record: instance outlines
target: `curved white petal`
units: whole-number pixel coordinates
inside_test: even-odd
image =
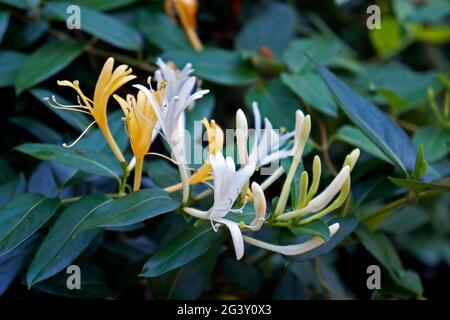
[[[243,257],[244,253],[244,243],[242,233],[239,227],[239,224],[233,221],[227,220],[228,219],[218,218],[220,219],[215,219],[213,220],[217,222],[223,224],[227,226],[230,232],[232,239],[235,251],[237,261],[238,260],[239,260]]]
[[[323,244],[325,242],[320,236],[315,236],[309,240],[305,242],[299,244],[282,246],[272,244],[259,240],[247,236],[243,236],[243,240],[248,243],[261,248],[288,256],[293,256],[303,254],[316,248]],[[333,236],[337,232],[340,224],[336,223],[328,227],[330,231],[330,236]]]

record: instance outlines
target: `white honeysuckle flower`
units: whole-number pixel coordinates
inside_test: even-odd
[[[325,243],[325,241],[319,236],[314,236],[309,240],[305,242],[298,244],[281,246],[283,245],[276,245],[252,238],[247,236],[243,236],[243,240],[248,243],[255,246],[271,251],[282,254],[288,256],[293,256],[303,254],[312,250],[316,248]],[[330,236],[334,236],[340,227],[339,223],[335,223],[329,226]]]
[[[223,218],[228,212],[232,211],[232,208],[243,188],[254,172],[254,167],[250,165],[242,167],[240,170],[236,171],[234,160],[230,157],[224,158],[222,152],[218,152],[214,155],[210,155],[210,161],[213,173],[214,201],[213,205],[208,211],[203,211],[191,208],[184,208],[189,210],[186,212],[197,217],[212,219]]]
[[[166,82],[165,91],[166,96],[169,101],[173,98],[178,95],[182,88],[189,79],[192,72],[194,71],[191,63],[187,63],[182,70],[178,70],[175,68],[173,68],[167,64],[160,58],[158,58],[156,63],[159,68],[154,74],[154,78],[158,83],[162,82]]]
[[[158,119],[157,124],[160,129],[159,133],[168,143],[173,153],[173,157],[178,165],[182,182],[183,190],[183,202],[187,202],[189,195],[189,174],[186,167],[185,155],[185,127],[184,122],[185,116],[184,112],[194,101],[204,96],[210,90],[202,90],[194,92],[196,81],[195,77],[188,76],[192,71],[190,64],[186,65],[182,71],[174,70],[159,59],[158,62],[160,69],[155,72],[155,77],[158,81],[157,90],[153,90],[151,86],[151,79],[149,79],[150,89],[140,85],[133,85],[144,93],[152,106]]]
[[[226,219],[225,216],[230,212],[237,212],[232,208],[243,188],[247,184],[255,169],[251,164],[247,165],[236,171],[234,160],[230,157],[225,158],[221,152],[218,152],[214,155],[210,155],[210,161],[213,173],[214,202],[210,210],[204,211],[189,207],[185,207],[183,210],[194,217],[211,220],[214,230],[217,231],[217,227],[223,224],[229,229],[233,242],[237,260],[241,259],[244,252],[244,247],[240,223]],[[244,225],[244,227],[254,230],[258,230],[263,223],[266,209],[265,198],[261,188],[257,183],[252,183],[252,188],[255,203],[256,217],[249,226]]]
[[[262,129],[261,116],[257,103],[253,102],[252,107],[254,115],[255,129],[251,150],[249,155],[247,150],[248,130],[247,120],[244,113],[241,109],[238,110],[236,115],[237,129],[236,135],[238,148],[238,153],[241,164],[247,164],[248,163],[257,167],[262,167],[275,161],[283,159],[293,155],[294,148],[289,144],[289,140],[294,137],[295,131],[283,134],[280,134],[274,130],[270,121],[266,117],[264,120],[264,130]]]

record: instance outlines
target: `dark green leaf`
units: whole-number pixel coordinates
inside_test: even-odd
[[[36,233],[26,240],[13,250],[6,254],[0,257],[0,296],[6,291],[14,279],[19,273],[21,271],[28,260],[36,245],[36,241],[39,237]]]
[[[414,143],[417,147],[422,143],[424,147],[424,156],[427,162],[435,162],[442,159],[447,156],[448,150],[445,145],[446,141],[450,141],[450,131],[445,131],[437,127],[424,126],[416,130],[412,139]]]
[[[389,180],[398,186],[417,193],[428,189],[433,190],[439,190],[450,191],[450,178],[445,178],[428,183],[415,180],[395,178],[389,176]]]
[[[78,232],[80,226],[95,210],[98,207],[108,200],[107,196],[95,194],[91,194],[79,200],[66,208],[57,219],[37,251],[33,259],[27,273],[27,283],[29,287],[54,275],[62,270],[78,257],[87,247],[92,240],[97,234],[100,229],[88,230],[84,232]]]
[[[7,203],[8,202],[16,196],[26,191],[26,182],[25,178],[23,174],[21,174],[14,179],[4,184],[0,185],[0,207]]]
[[[36,8],[39,4],[39,0],[0,0],[0,2],[20,9],[32,9]]]
[[[81,7],[81,30],[90,34],[106,42],[123,49],[132,50],[138,50],[142,45],[141,35],[133,28],[110,16],[94,10],[85,7]],[[47,3],[46,8],[50,13],[60,20],[65,22],[67,18],[66,10],[70,3]]]
[[[223,270],[224,268],[224,276],[232,282],[243,288],[250,290],[254,294],[256,295],[262,284],[262,275],[259,269],[254,266],[243,264],[243,263],[232,258],[227,258],[224,263]]]
[[[272,3],[266,7],[264,11],[259,14],[248,21],[237,35],[236,37],[235,44],[236,49],[241,50],[249,50],[258,53],[261,47],[267,47],[277,56],[281,56],[283,51],[295,34],[296,21],[297,22],[295,10],[289,5],[278,3]],[[276,29],[276,35],[272,32]]]
[[[59,296],[62,296],[70,298],[87,299],[98,299],[111,297],[113,294],[106,284],[105,276],[102,270],[91,265],[85,264],[81,264],[79,265],[81,272],[81,289],[70,290],[67,286],[67,280],[70,274],[67,274],[65,270],[59,273],[53,277],[35,285],[33,288],[40,291]]]
[[[25,90],[47,79],[51,76],[54,75],[67,66],[81,54],[85,45],[85,42],[78,42],[70,40],[57,40],[44,45],[27,57],[18,74],[15,86],[17,94],[19,94]]]
[[[18,52],[10,51],[0,51],[0,87],[4,87],[12,85],[16,82],[17,75],[22,65],[26,59],[26,55]]]
[[[144,168],[145,171],[156,185],[162,188],[168,187],[169,186],[174,185],[180,182],[180,177],[178,169],[174,166],[170,164],[167,160],[163,159],[156,159],[158,160],[149,161],[145,163]]]
[[[7,253],[19,245],[28,238],[47,222],[53,215],[56,211],[60,202],[56,199],[48,199],[40,195],[28,193],[17,197],[0,209],[0,256]]]
[[[108,10],[117,9],[134,3],[138,1],[136,0],[77,0],[76,5],[88,7],[92,9],[104,11]],[[51,2],[66,2],[67,4],[67,0],[51,0]]]
[[[85,230],[100,227],[115,227],[126,226],[152,218],[161,214],[169,212],[174,210],[178,207],[179,203],[170,197],[169,194],[160,189],[144,189],[137,192],[134,192],[116,200],[111,200],[102,204],[85,220],[80,229]]]
[[[1,44],[4,35],[8,26],[9,22],[9,13],[5,11],[1,10],[0,11],[0,42]]]
[[[263,116],[269,117],[270,120],[275,128],[279,128],[283,127],[289,130],[293,130],[295,127],[295,113],[298,108],[299,110],[299,103],[288,88],[287,89],[279,79],[273,79],[264,84],[251,88],[245,98],[247,108],[250,110],[253,101],[258,102],[259,107]]]
[[[282,82],[309,106],[317,110],[330,116],[337,117],[337,108],[329,91],[319,76],[311,72],[307,72],[307,73],[299,75],[282,74],[281,78]]]
[[[390,214],[382,221],[381,229],[385,230],[391,233],[398,234],[405,233],[414,230],[428,221],[430,217],[429,213],[423,209],[415,206],[408,206]]]
[[[292,41],[284,53],[284,59],[293,72],[298,72],[307,67],[308,61],[305,54],[307,54],[315,59],[322,64],[327,65],[333,62],[338,57],[344,54],[345,49],[341,41],[337,38],[332,36],[316,35],[312,35],[307,38],[303,38]]]
[[[212,247],[216,245],[221,241],[223,236],[222,232],[214,232],[209,223],[205,223],[200,226],[193,226],[184,231],[173,239],[162,249],[153,255],[146,263],[142,272],[142,276],[147,277],[155,277],[182,266],[205,253]]]
[[[9,121],[21,128],[27,131],[36,137],[42,142],[49,143],[59,144],[62,142],[62,138],[60,134],[52,129],[46,125],[32,118],[18,117],[10,117]]]
[[[418,295],[422,293],[423,289],[420,279],[417,274],[409,270],[404,270],[399,257],[394,247],[387,237],[381,234],[372,234],[362,227],[355,231],[362,244],[383,266],[388,272],[394,282],[402,288]]]
[[[149,12],[145,11],[140,11],[138,14],[138,26],[146,41],[147,41],[158,48],[164,51],[177,50],[193,50],[193,49],[182,29],[171,22],[166,14]]]
[[[343,82],[334,76],[326,67],[316,64],[316,68],[319,73],[335,97],[339,105],[346,114],[385,154],[389,158],[402,169],[405,174],[413,169],[416,156],[415,148],[411,141],[405,132],[384,113],[375,106],[354,92]]]
[[[163,55],[165,59],[174,61],[178,67],[182,67],[188,63],[192,63],[194,69],[194,73],[201,78],[216,83],[233,86],[234,85],[244,85],[253,83],[257,79],[255,70],[245,63],[237,52],[229,51],[221,49],[206,49],[201,52],[180,51],[174,52],[170,52]]]
[[[357,128],[349,125],[345,125],[338,129],[335,136],[338,139],[357,147],[378,158],[388,163],[392,164],[392,162],[366,135]]]
[[[202,255],[185,265],[177,275],[177,281],[170,297],[171,299],[180,300],[191,300],[200,298],[201,294],[208,285],[219,255],[221,250],[220,244],[215,246]],[[196,279],[196,281],[192,283],[192,279]],[[148,279],[152,280],[153,278]]]
[[[293,234],[297,236],[305,234],[315,236],[320,236],[324,241],[328,241],[330,238],[330,234],[329,229],[327,225],[324,221],[320,220],[315,220],[307,224],[296,226],[289,227],[289,229]]]
[[[15,148],[16,150],[42,160],[55,162],[90,173],[119,179],[119,175],[121,172],[121,168],[117,160],[109,157],[97,152],[76,150],[55,145],[35,143],[25,143]]]

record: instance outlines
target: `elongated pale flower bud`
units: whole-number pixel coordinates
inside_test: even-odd
[[[276,218],[281,221],[286,221],[300,215],[304,215],[312,212],[316,212],[321,210],[326,207],[341,189],[346,181],[350,175],[350,167],[346,165],[333,180],[323,192],[309,202],[307,206],[301,209],[282,214]]]
[[[305,118],[303,113],[301,110],[297,110],[296,113],[296,119],[295,132],[294,151],[294,155],[297,151],[299,146],[300,140],[300,138],[302,134],[304,119]]]
[[[251,187],[256,215],[255,219],[251,222],[250,227],[251,230],[255,231],[259,230],[262,226],[265,220],[266,208],[267,208],[266,199],[263,191],[259,184],[255,182],[253,182],[251,186]]]
[[[353,169],[356,163],[359,158],[360,154],[360,150],[357,148],[356,148],[348,155],[345,162],[344,161],[344,165],[348,165],[350,167],[350,171]],[[348,158],[348,163],[347,161]]]
[[[236,136],[239,160],[241,165],[246,165],[248,162],[248,152],[247,148],[248,136],[248,125],[246,117],[243,111],[239,109],[236,114]]]
[[[261,248],[288,256],[293,256],[302,254],[310,251],[318,247],[324,243],[324,239],[319,236],[315,236],[309,240],[305,242],[299,244],[282,246],[280,245],[275,245],[262,241],[247,236],[243,236],[243,240],[248,243]],[[334,236],[339,229],[339,223],[335,223],[329,226],[330,236]]]

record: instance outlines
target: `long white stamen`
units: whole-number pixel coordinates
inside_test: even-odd
[[[62,144],[62,146],[66,148],[70,148],[74,146],[87,132],[96,122],[97,121],[93,121],[92,123],[88,125],[88,126],[75,141],[68,145],[65,143]]]

